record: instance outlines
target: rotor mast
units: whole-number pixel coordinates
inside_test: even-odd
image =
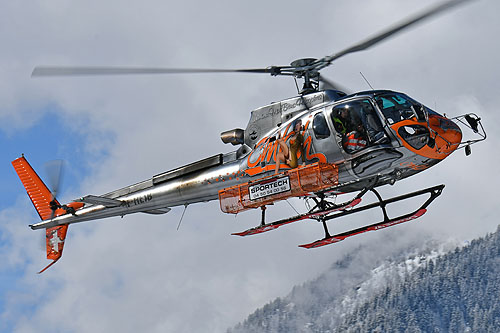
[[[318,60],[314,58],[301,58],[303,59],[298,59],[292,62],[290,65],[293,69],[293,74],[295,78],[302,78],[304,81],[302,90],[299,92],[301,95],[305,95],[311,93],[319,91],[319,72],[315,68],[310,66]]]

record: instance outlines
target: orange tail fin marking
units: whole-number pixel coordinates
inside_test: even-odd
[[[43,272],[57,262],[61,258],[68,227],[68,224],[58,226],[49,228],[46,229],[46,243],[47,259],[51,259],[54,261],[39,272],[37,273],[39,274]]]
[[[12,164],[27,192],[29,197],[42,220],[50,219],[53,215],[50,203],[52,200],[52,193],[37,174],[25,158],[23,156],[13,161]],[[63,249],[68,227],[68,224],[47,228],[46,231],[46,244],[47,258],[54,261],[38,273],[41,273],[51,266],[61,258]],[[59,203],[56,200],[56,203],[59,207]],[[60,215],[61,214],[56,214],[53,216]]]
[[[40,178],[25,158],[23,156],[13,161],[12,164],[14,168],[25,188],[31,200],[42,220],[50,219],[52,215],[52,210],[50,204],[52,197],[51,191],[47,187]]]

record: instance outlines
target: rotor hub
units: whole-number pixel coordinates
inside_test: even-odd
[[[291,62],[290,66],[293,67],[297,68],[309,66],[310,65],[317,61],[317,59],[313,58],[300,58],[302,59],[298,59],[292,62]]]

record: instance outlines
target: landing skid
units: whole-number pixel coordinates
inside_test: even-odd
[[[338,242],[346,238],[369,231],[382,229],[416,219],[426,213],[428,205],[438,197],[442,192],[444,185],[439,185],[384,200],[375,189],[364,189],[352,200],[339,205],[332,204],[321,197],[315,200],[316,204],[309,212],[285,219],[270,223],[264,223],[264,214],[265,206],[263,209],[263,218],[260,226],[237,233],[233,233],[233,235],[244,236],[252,235],[276,229],[284,225],[307,219],[314,219],[322,222],[324,228],[325,234],[324,238],[308,244],[298,245],[304,248],[315,248]],[[327,221],[371,209],[381,207],[384,217],[383,221],[331,236],[328,229],[326,222]],[[399,216],[395,218],[389,218],[385,207],[390,204],[425,194],[431,195],[418,209],[410,213]],[[378,197],[378,202],[359,207],[355,207],[361,202],[361,198],[367,191],[371,191]]]
[[[307,244],[299,245],[299,247],[308,248],[315,248],[339,242],[343,240],[348,237],[363,233],[368,231],[377,230],[392,226],[413,220],[425,214],[427,210],[425,209],[420,209],[415,212],[398,218],[380,222],[367,226],[356,229],[342,233],[332,236],[327,236],[320,240]]]
[[[252,228],[242,232],[234,233],[231,235],[245,236],[257,234],[265,232],[276,229],[282,226],[295,222],[307,219],[317,219],[329,214],[340,211],[344,211],[357,205],[361,202],[361,197],[358,195],[357,197],[350,201],[339,205],[335,205],[331,203],[324,200],[320,201],[329,204],[328,207],[324,207],[323,209],[319,208],[318,204],[312,209],[308,212],[285,219],[277,221],[270,223],[261,223],[261,225],[257,227]]]

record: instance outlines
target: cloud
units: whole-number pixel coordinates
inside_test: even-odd
[[[15,285],[26,287],[26,293],[15,289],[5,301],[3,313],[13,331],[171,331],[188,332],[221,331],[245,318],[249,312],[273,298],[287,294],[294,285],[315,277],[336,259],[353,250],[360,242],[376,244],[392,238],[425,237],[469,239],[495,229],[495,152],[499,139],[489,124],[498,124],[496,105],[498,67],[496,63],[498,48],[492,41],[500,30],[495,19],[486,19],[499,10],[496,1],[481,1],[464,7],[366,51],[340,60],[323,73],[354,89],[366,89],[360,69],[375,86],[403,91],[441,112],[453,115],[472,109],[483,117],[489,136],[487,142],[473,147],[473,156],[466,158],[459,153],[417,176],[380,190],[390,196],[445,182],[445,192],[418,222],[356,237],[330,247],[308,251],[295,246],[322,237],[322,227],[314,222],[300,223],[264,235],[241,239],[229,234],[258,224],[260,212],[247,212],[235,217],[221,213],[217,202],[189,206],[179,231],[175,231],[183,208],[175,208],[165,216],[135,216],[71,225],[63,259],[40,277],[33,274],[45,264],[35,242],[36,234],[24,226],[37,217],[26,201],[1,210],[2,256],[12,255],[8,247],[15,246],[8,269],[21,269]],[[246,125],[250,110],[295,94],[294,83],[289,78],[248,75],[197,76],[28,79],[33,65],[115,65],[185,67],[262,67],[286,64],[298,57],[329,55],[424,6],[389,0],[367,2],[360,8],[347,1],[334,2],[320,1],[306,7],[303,2],[273,3],[259,1],[245,4],[187,1],[182,3],[144,2],[124,6],[121,2],[89,2],[78,4],[36,2],[23,8],[11,3],[2,14],[0,39],[5,45],[1,61],[0,117],[11,129],[29,128],[52,104],[75,133],[84,133],[88,140],[80,143],[83,151],[107,151],[79,180],[81,189],[66,195],[99,194],[148,178],[152,175],[218,153],[232,150],[221,143],[218,134],[225,130]],[[285,202],[269,209],[269,219],[294,214]],[[366,221],[359,217],[343,222],[345,227]]]

